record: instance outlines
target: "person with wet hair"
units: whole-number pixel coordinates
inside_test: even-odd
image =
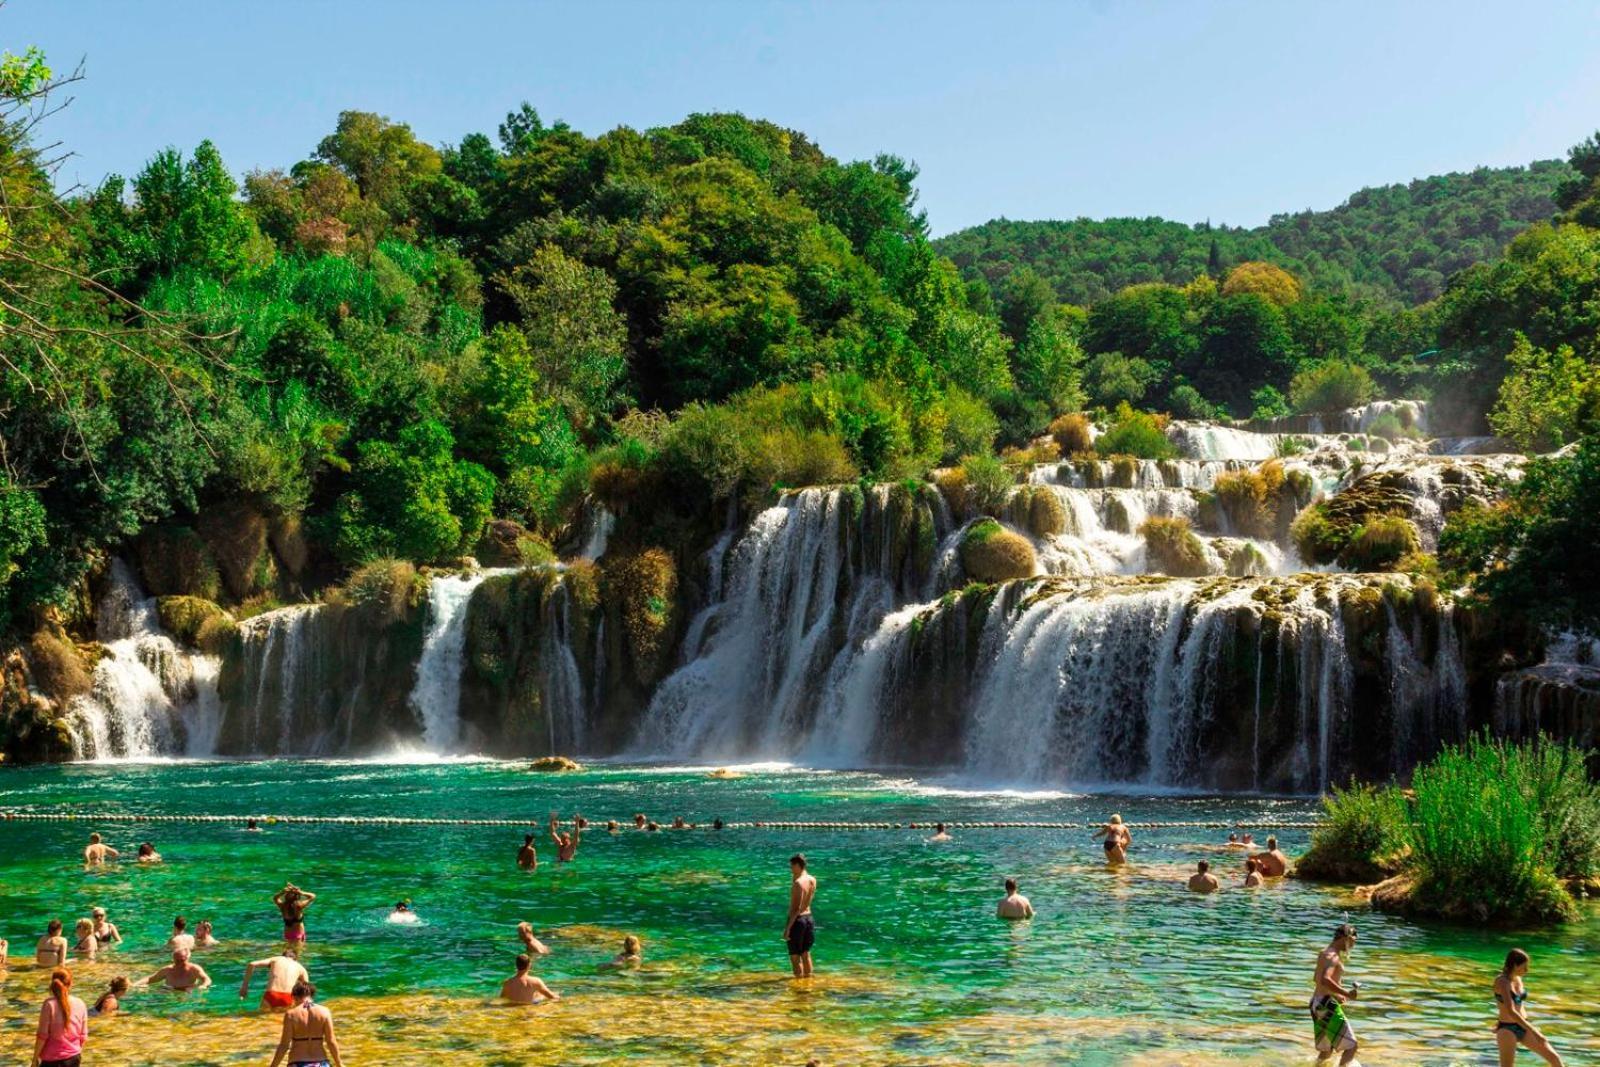
[[[621,950],[613,959],[601,965],[601,970],[613,970],[638,969],[642,964],[642,944],[640,938],[635,935],[629,934],[624,937]]]
[[[284,925],[284,940],[289,943],[304,942],[308,939],[304,921],[305,912],[316,899],[315,894],[301,889],[292,883],[286,883],[285,887],[273,896],[272,901],[279,911]]]
[[[538,859],[535,842],[535,834],[529,833],[525,835],[523,845],[519,848],[516,858],[516,864],[519,869],[530,871],[536,871],[538,864]]]
[[[1344,965],[1356,942],[1357,932],[1351,924],[1345,923],[1337,928],[1329,945],[1318,956],[1314,978],[1315,988],[1309,1007],[1319,1064],[1326,1062],[1336,1052],[1341,1052],[1340,1067],[1347,1067],[1354,1061],[1358,1048],[1358,1042],[1345,1014],[1344,1007],[1346,1002],[1357,998],[1360,983],[1343,984]]]
[[[1210,863],[1205,860],[1200,860],[1197,864],[1197,872],[1188,879],[1187,888],[1192,892],[1204,894],[1209,894],[1220,890],[1221,884],[1218,878],[1209,871]]]
[[[807,860],[803,854],[797,853],[789,860],[792,877],[788,918],[782,935],[787,944],[793,975],[797,978],[810,978],[813,972],[812,951],[815,940],[815,926],[811,908],[817,888],[817,879],[807,871]]]
[[[1018,884],[1014,878],[1006,878],[1004,885],[1006,894],[997,907],[997,917],[1009,920],[1026,920],[1034,917],[1034,912],[1028,899],[1018,891]]]
[[[1500,1067],[1513,1067],[1519,1043],[1555,1067],[1563,1067],[1563,1061],[1539,1029],[1529,1020],[1524,1007],[1527,997],[1524,977],[1528,972],[1531,960],[1529,954],[1521,948],[1514,948],[1508,952],[1502,970],[1493,983],[1497,1014],[1495,1033]]]
[[[511,1004],[526,1005],[546,1001],[560,1000],[559,995],[552,990],[539,978],[528,973],[532,961],[530,956],[524,953],[518,956],[515,961],[516,973],[502,984],[499,996]]]
[[[152,842],[147,841],[139,844],[136,858],[138,863],[145,864],[163,863],[163,858],[156,850]]]
[[[62,933],[63,925],[59,918],[48,921],[46,934],[39,939],[36,945],[35,962],[39,967],[63,967],[66,963],[69,945]]]
[[[129,979],[124,976],[117,976],[111,981],[107,990],[98,998],[90,1012],[94,1016],[109,1016],[117,1013],[120,1008],[120,998],[128,992],[130,985]]]
[[[1245,871],[1243,883],[1244,888],[1257,888],[1264,884],[1260,869],[1259,861],[1253,857],[1247,857],[1245,864]]]

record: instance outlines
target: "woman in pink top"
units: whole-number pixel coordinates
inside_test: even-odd
[[[33,1067],[78,1067],[87,1036],[87,1008],[82,1000],[70,994],[72,979],[70,972],[59,966],[51,974],[50,995],[41,1008],[33,1058]]]

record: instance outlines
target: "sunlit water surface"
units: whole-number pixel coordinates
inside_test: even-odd
[[[1367,1064],[1493,1064],[1491,981],[1506,948],[1519,943],[1534,953],[1530,1010],[1572,1064],[1597,1061],[1600,914],[1560,932],[1525,935],[1421,925],[1373,914],[1342,892],[1289,882],[1245,892],[1221,830],[1171,829],[1138,832],[1130,870],[1110,872],[1086,831],[970,829],[939,845],[917,831],[734,830],[586,835],[576,864],[558,866],[541,831],[538,872],[515,869],[516,829],[273,825],[257,835],[221,824],[98,827],[121,849],[152,838],[167,862],[85,873],[79,860],[89,824],[0,822],[0,936],[11,941],[12,967],[0,984],[0,1058],[25,1063],[46,976],[31,964],[32,945],[51,916],[67,923],[100,904],[123,931],[125,945],[73,970],[88,1001],[117,973],[140,977],[157,967],[173,916],[213,920],[221,945],[198,956],[218,984],[206,995],[133,994],[123,1017],[92,1023],[89,1064],[265,1063],[279,1024],[236,998],[243,962],[270,953],[281,928],[268,898],[289,879],[316,892],[306,961],[337,1021],[350,1064],[697,1063],[750,1064],[1103,1064],[1309,1063],[1311,1056],[1305,1006],[1313,956],[1347,914],[1362,930],[1350,973],[1364,984],[1352,1013]],[[606,766],[563,776],[534,775],[518,763],[256,762],[51,767],[0,772],[0,810],[548,819],[552,811],[604,819],[783,821],[1088,821],[1118,810],[1130,821],[1305,819],[1314,813],[1308,800],[983,793],[911,778],[766,767],[716,780],[706,770]],[[804,850],[818,878],[816,979],[792,982],[781,940],[791,852]],[[495,1008],[491,999],[518,951],[513,925],[526,918],[554,951],[535,968],[565,999],[530,1009]],[[1038,912],[1032,923],[1007,924],[992,917],[1005,876],[1016,876]],[[1221,867],[1228,890],[1208,899],[1184,893],[1181,883],[1201,857]],[[644,938],[646,965],[638,974],[599,973],[627,932]],[[401,927],[384,921],[391,904],[409,896],[423,923]],[[1304,832],[1282,833],[1288,852],[1304,849]]]

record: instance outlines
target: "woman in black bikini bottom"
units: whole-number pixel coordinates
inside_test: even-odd
[[[1563,1062],[1539,1030],[1529,1021],[1523,1006],[1528,997],[1522,980],[1529,968],[1530,956],[1518,947],[1508,953],[1503,969],[1494,982],[1494,996],[1498,1010],[1495,1033],[1501,1067],[1513,1067],[1519,1043],[1537,1054],[1554,1067],[1563,1067]]]

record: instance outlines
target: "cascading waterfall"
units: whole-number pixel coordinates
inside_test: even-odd
[[[145,597],[128,567],[119,559],[112,560],[105,591],[97,608],[96,635],[105,653],[94,667],[89,694],[74,699],[67,714],[76,758],[94,760],[208,753],[217,717],[217,660],[184,652],[159,626],[154,599]]]
[[[460,691],[466,633],[466,610],[473,593],[487,578],[516,572],[514,568],[487,568],[463,574],[451,574],[433,578],[429,583],[428,625],[410,701],[423,731],[422,742],[429,752],[446,753],[454,751],[461,738]]]

